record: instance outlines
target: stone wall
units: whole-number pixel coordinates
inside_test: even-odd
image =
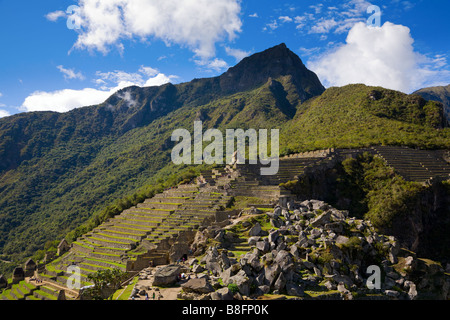
[[[306,152],[293,154],[288,155],[282,158],[285,158],[283,159],[294,158],[324,158],[332,155],[335,151],[335,149],[333,148],[328,148],[330,149],[319,150]]]
[[[190,247],[192,243],[193,242],[197,231],[195,230],[186,230],[188,231],[180,232],[176,240],[172,245],[169,251],[169,261],[171,262],[175,262],[182,258],[185,255],[190,255]]]

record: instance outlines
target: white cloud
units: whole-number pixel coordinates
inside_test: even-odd
[[[364,14],[366,14],[368,7],[372,5],[370,2],[363,0],[351,0],[343,4],[343,8],[347,10],[343,12],[343,15],[350,17],[355,17],[360,16]]]
[[[0,118],[10,116],[10,113],[8,111],[0,109]]]
[[[308,48],[302,47],[298,49],[301,52],[302,56],[309,56],[313,54],[317,54],[321,49],[320,47]]]
[[[124,71],[118,70],[108,72],[101,72],[99,70],[96,74],[99,78],[94,81],[99,84],[101,83],[104,85],[100,88],[104,90],[111,87],[111,83],[115,84],[119,87],[123,87],[135,85],[139,85],[142,86],[144,82],[142,73],[128,73]]]
[[[403,10],[409,10],[413,8],[416,4],[411,1],[394,0],[392,0],[393,3],[398,4],[402,7]]]
[[[338,34],[348,32],[355,24],[359,22],[362,22],[366,19],[360,18],[355,18],[357,17],[353,18],[350,18],[342,20],[339,22],[334,32]]]
[[[36,91],[27,97],[20,108],[23,111],[47,111],[66,112],[79,107],[94,105],[104,102],[107,98],[119,90],[131,86],[158,86],[172,81],[178,77],[172,75],[168,76],[161,73],[157,70],[146,66],[142,66],[137,73],[129,73],[119,70],[108,72],[96,72],[98,78],[93,81],[100,88],[86,88],[78,90],[66,89],[50,92]]]
[[[247,57],[252,53],[250,52],[238,49],[228,48],[230,47],[225,47],[225,50],[228,55],[234,57],[236,60],[238,62]]]
[[[8,111],[1,109],[0,110],[0,118],[8,116],[10,116],[10,113]],[[6,107],[6,105],[2,103],[0,103],[0,108]],[[3,95],[0,91],[0,97],[4,96]]]
[[[47,111],[66,112],[79,107],[92,105],[100,103],[106,100],[115,91],[106,91],[90,88],[84,88],[86,89],[79,90],[65,89],[52,92],[46,92],[38,91],[33,93],[27,97],[22,105],[21,110],[28,112],[35,111]]]
[[[55,11],[48,13],[45,17],[50,21],[55,22],[60,18],[64,18],[66,17],[66,13],[62,11]]]
[[[128,107],[134,107],[136,105],[137,101],[131,96],[131,92],[127,91],[126,92],[118,94],[118,97],[126,102]],[[113,106],[108,106],[111,107]]]
[[[158,70],[150,67],[142,66],[141,66],[139,70],[139,72],[144,74],[150,77],[152,77],[158,74]]]
[[[325,7],[322,3],[308,6],[306,11],[301,15],[293,17],[286,15],[279,16],[277,20],[273,20],[264,27],[263,31],[271,30],[275,30],[279,28],[282,23],[295,22],[297,29],[302,30],[311,34],[320,34],[320,39],[324,39],[328,38],[324,34],[334,33],[339,34],[347,32],[358,22],[364,21],[368,18],[367,9],[371,4],[364,0],[348,0],[346,1],[342,1],[336,6],[331,6]]]
[[[291,17],[287,16],[280,16],[278,19],[285,23],[288,22],[292,22],[293,20]]]
[[[331,30],[332,29],[338,25],[338,21],[337,23],[334,18],[328,19],[322,19],[324,18],[320,19],[318,23],[311,28],[310,33],[329,33]]]
[[[139,39],[146,40],[152,38],[162,40],[168,44],[176,44],[187,47],[193,51],[198,58],[209,59],[215,55],[215,44],[227,38],[231,40],[241,31],[242,22],[240,18],[241,8],[239,0],[115,0],[104,1],[95,0],[78,0],[80,9],[78,13],[81,23],[81,28],[74,48],[80,49],[97,50],[105,54],[114,46],[123,48],[122,40],[127,39]]]
[[[159,86],[170,82],[179,77],[173,76],[167,76],[161,73],[159,73],[153,77],[149,78],[144,84],[144,87],[155,86]]]
[[[314,9],[315,13],[317,14],[321,13],[323,6],[323,4],[319,4],[317,5],[313,5],[309,6],[309,8]]]
[[[297,26],[296,27],[297,29],[301,29],[306,26],[307,20],[310,18],[306,15],[304,16],[298,16],[294,17],[294,21]]]
[[[206,69],[206,71],[214,71],[218,72],[223,71],[228,68],[229,68],[229,66],[225,60],[219,58],[215,58],[215,59],[207,61],[205,60],[196,60],[195,63],[200,66]]]
[[[371,4],[364,0],[351,0],[343,2],[336,6],[329,6],[326,8],[321,4],[308,6],[311,12],[307,12],[300,16],[295,17],[294,21],[297,25],[297,29],[306,29],[307,32],[311,34],[320,34],[322,39],[326,39],[323,34],[334,33],[339,34],[347,32],[357,23],[364,21],[368,18],[367,13],[367,9]]]
[[[258,18],[259,17],[257,13],[252,13],[254,14],[250,14],[249,17],[254,18]]]
[[[277,20],[274,20],[269,23],[265,25],[267,26],[263,28],[264,31],[267,30],[267,27],[271,29],[272,31],[277,29],[279,26]]]
[[[61,65],[60,65],[56,68],[62,73],[63,73],[65,79],[75,79],[84,80],[85,78],[81,72],[76,72],[72,69],[67,69],[65,68]]]
[[[118,70],[113,71],[104,73],[105,72],[97,72],[96,74],[99,78],[96,79],[95,82],[102,85],[101,89],[108,89],[113,85],[117,87],[122,88],[135,85],[140,86],[156,86],[164,84],[173,81],[179,77],[173,75],[167,76],[161,73],[156,69],[149,67],[141,66],[137,73],[129,73],[124,71]]]
[[[410,29],[404,26],[387,22],[381,27],[376,28],[368,27],[365,23],[359,22],[350,29],[345,43],[333,50],[327,52],[315,60],[309,60],[308,67],[316,73],[326,86],[341,86],[353,83],[363,83],[367,85],[380,86],[409,93],[428,84],[437,82],[440,75],[449,78],[448,70],[443,72],[442,67],[446,65],[441,56],[435,57],[435,61],[414,51],[413,45],[414,41],[410,33]]]

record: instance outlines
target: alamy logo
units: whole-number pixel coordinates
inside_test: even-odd
[[[70,274],[72,274],[68,277],[67,282],[67,288],[71,289],[76,289],[76,290],[80,289],[81,285],[81,280],[80,276],[81,272],[80,268],[75,265],[70,265],[67,269],[67,273]]]
[[[252,129],[245,130],[241,129],[226,129],[225,135],[226,163],[231,164],[237,163],[240,164],[245,164],[246,146],[248,139],[248,158],[250,164],[258,164],[258,157],[261,164],[261,175],[274,175],[278,172],[279,166],[279,129],[270,129],[270,158],[268,154],[269,137],[267,128],[258,130]],[[193,144],[190,132],[186,129],[177,129],[172,133],[171,140],[179,143],[173,148],[171,156],[172,162],[177,165],[184,164],[223,164],[224,160],[224,143],[223,133],[217,129],[208,129],[203,134],[203,126],[201,121],[194,121]],[[204,148],[203,147],[203,142],[212,142]],[[271,164],[268,168],[263,166]],[[235,149],[235,141],[237,146]]]
[[[381,11],[380,7],[375,5],[372,5],[368,7],[367,12],[368,14],[372,13],[372,15],[368,18],[367,22],[367,26],[372,27],[381,27]]]
[[[367,268],[367,274],[371,274],[368,278],[366,282],[366,284],[367,288],[371,290],[376,289],[381,289],[381,270],[379,266],[375,265],[372,265]]]
[[[67,24],[67,28],[71,30],[77,30],[81,28],[80,15],[80,7],[76,5],[72,5],[67,8],[66,13],[68,15]]]

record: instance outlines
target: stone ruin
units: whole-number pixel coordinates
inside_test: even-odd
[[[19,283],[20,281],[24,280],[25,276],[25,273],[22,267],[16,267],[13,271],[12,279],[12,283],[15,284]]]
[[[8,286],[8,282],[5,276],[4,275],[0,275],[0,289],[7,288]]]
[[[27,260],[24,265],[24,273],[25,277],[31,277],[33,276],[35,271],[37,267],[37,265],[31,258]]]

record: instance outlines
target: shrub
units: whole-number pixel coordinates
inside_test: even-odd
[[[94,273],[89,274],[87,278],[94,283],[94,287],[88,289],[89,294],[93,297],[94,300],[104,300],[104,290],[107,288],[112,288],[117,290],[120,286],[120,284],[124,281],[127,276],[126,272],[116,268],[112,269],[99,270]]]
[[[239,289],[237,285],[233,283],[232,283],[227,286],[230,291],[234,294],[239,292]]]
[[[329,263],[334,260],[334,256],[331,254],[330,249],[326,249],[321,252],[320,253],[317,257],[317,263],[323,265],[327,264],[325,263]]]

